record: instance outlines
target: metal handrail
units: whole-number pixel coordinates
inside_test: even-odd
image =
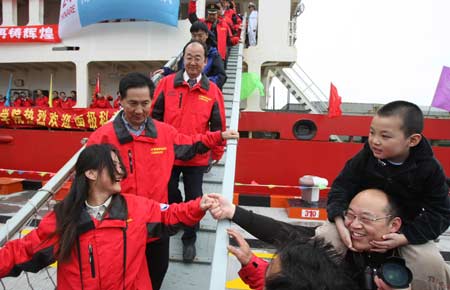
[[[225,230],[230,227],[231,222],[227,220],[223,220],[218,222],[216,233],[216,238],[211,267],[210,290],[224,289],[226,284],[227,265],[228,253],[227,254],[228,237]],[[234,95],[232,103],[232,110],[230,124],[230,129],[238,130],[240,98],[242,74],[243,52],[245,40],[246,14],[243,23],[243,28],[241,34],[241,42],[238,49],[238,56],[236,72],[236,81],[234,91]],[[223,183],[222,190],[222,195],[229,200],[233,200],[233,195],[235,174],[237,145],[237,140],[227,140],[227,150]]]
[[[79,155],[84,148],[84,146],[78,151],[72,157],[48,182],[45,186],[38,190],[34,196],[11,218],[7,220],[4,226],[0,230],[0,245],[4,245],[9,239],[11,237],[16,234],[35,213],[37,213],[38,209],[60,189],[64,183],[70,176],[72,172]]]
[[[42,206],[60,189],[70,176],[73,170],[77,159],[84,148],[84,145],[78,152],[74,154],[68,162],[50,179],[46,185],[39,189],[36,193],[14,216],[7,220],[4,226],[0,230],[0,246],[2,246],[23,227],[26,223],[38,210]],[[164,66],[172,68],[174,67],[182,55],[182,51],[177,56],[168,61]],[[162,74],[158,74],[152,77],[152,81],[156,84],[163,76]],[[109,121],[113,120],[117,114],[115,114]]]

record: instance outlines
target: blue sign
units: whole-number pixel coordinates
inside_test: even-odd
[[[132,19],[153,21],[173,26],[177,26],[180,1],[178,0],[78,0],[79,19],[82,27],[102,21],[106,20],[121,19]]]

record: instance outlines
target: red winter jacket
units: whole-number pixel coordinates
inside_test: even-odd
[[[183,134],[179,134],[175,128],[167,124],[147,118],[145,128],[141,135],[137,136],[130,134],[122,119],[123,112],[120,112],[113,122],[107,123],[92,133],[86,145],[105,143],[110,143],[117,147],[123,162],[127,169],[128,175],[121,183],[123,192],[147,197],[163,203],[168,203],[168,184],[175,158],[182,159],[189,159],[195,156],[196,153],[205,153],[212,147],[222,143],[221,132],[210,132],[206,135],[198,135],[188,136]]]
[[[52,107],[55,108],[61,108],[61,102],[62,104],[61,98],[57,97],[57,98],[52,99]]]
[[[189,86],[183,78],[183,70],[176,73],[165,77],[159,82],[154,94],[154,99],[152,104],[151,113],[153,118],[169,124],[173,126],[181,133],[189,135],[199,134],[203,134],[209,131],[222,131],[226,130],[224,106],[224,100],[221,92],[215,84],[209,81],[203,73],[200,81],[191,88]],[[176,160],[174,165],[183,166],[207,166],[209,161],[210,154],[200,154],[190,160],[186,161]],[[212,150],[212,158],[219,161],[223,154],[224,146],[220,146]]]
[[[238,273],[241,278],[251,289],[260,290],[264,289],[265,282],[265,278],[266,270],[269,264],[269,263],[264,260],[253,255],[250,261],[247,265],[242,267]]]
[[[76,101],[70,97],[68,97],[68,98],[62,101],[61,106],[64,109],[69,109],[73,107],[74,105],[75,107]]]
[[[213,32],[216,37],[217,43],[217,49],[223,60],[225,61],[227,54],[227,47],[228,43],[231,43],[231,39],[232,35],[231,29],[228,24],[224,21],[219,18],[215,24],[204,19],[199,19],[196,14],[196,2],[191,0],[188,7],[188,17],[190,22],[193,23],[197,21],[201,21],[205,23],[210,31]]]
[[[106,97],[101,97],[103,98],[96,98],[90,106],[90,108],[112,108],[112,107],[109,101]]]
[[[57,275],[58,290],[73,290],[78,289],[89,290],[112,289],[142,290],[152,289],[145,255],[146,243],[147,238],[156,238],[166,235],[173,234],[185,224],[191,226],[199,222],[205,213],[199,208],[200,198],[191,202],[186,203],[166,205],[138,196],[115,194],[113,198],[107,214],[102,221],[95,220],[83,209],[78,226],[79,237],[73,248],[70,261],[58,264]],[[38,227],[23,238],[8,242],[0,251],[0,277],[11,276],[17,276],[22,271],[36,272],[49,265],[55,261],[55,254],[58,247],[58,236],[53,236],[56,226],[56,215],[52,212],[43,218]]]
[[[21,106],[24,107],[32,107],[33,105],[33,101],[31,99],[27,98],[26,99],[22,99],[21,102]]]
[[[48,101],[48,97],[47,96],[44,96],[36,98],[35,106],[38,107],[49,107]]]
[[[21,98],[16,98],[13,103],[13,106],[16,107],[20,107],[22,106],[22,102]]]

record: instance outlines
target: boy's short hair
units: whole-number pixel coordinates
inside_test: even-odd
[[[424,123],[424,119],[422,111],[418,106],[412,103],[405,101],[395,101],[384,105],[378,110],[376,114],[381,117],[386,117],[397,116],[401,118],[403,122],[402,130],[406,136],[410,136],[413,134],[421,134],[423,130]]]

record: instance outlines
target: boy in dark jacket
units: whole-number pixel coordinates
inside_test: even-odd
[[[419,107],[406,101],[395,101],[385,105],[378,111],[371,124],[368,142],[360,152],[347,162],[344,168],[335,180],[329,193],[327,209],[329,222],[317,229],[316,235],[324,237],[326,241],[331,242],[338,251],[354,250],[352,243],[353,234],[344,225],[343,213],[348,207],[349,203],[356,194],[364,189],[371,188],[377,188],[384,191],[396,201],[401,207],[404,222],[399,232],[383,235],[383,241],[372,241],[372,252],[385,252],[396,247],[403,247],[404,251],[410,253],[404,256],[409,267],[413,269],[420,267],[418,263],[422,265],[433,264],[438,250],[432,241],[445,231],[450,223],[450,204],[445,174],[441,166],[434,156],[431,146],[422,134],[423,126],[423,114]]]

